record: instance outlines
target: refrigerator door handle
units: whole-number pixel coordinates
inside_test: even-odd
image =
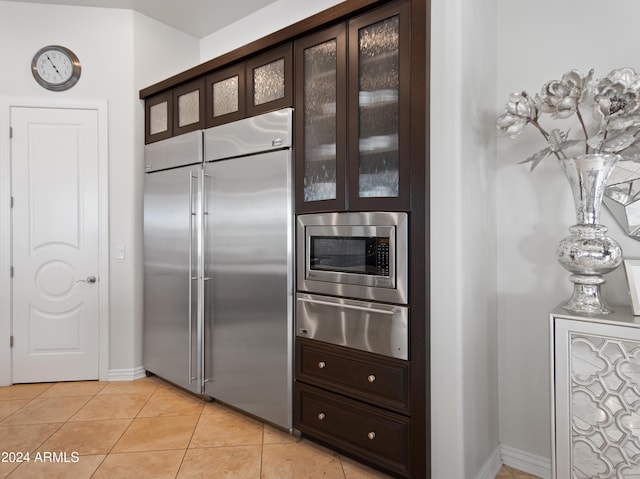
[[[193,304],[193,280],[198,280],[193,275],[193,220],[197,213],[194,211],[193,184],[193,180],[198,178],[197,176],[193,176],[192,172],[189,172],[189,247],[188,256],[189,260],[188,271],[189,282],[188,291],[188,332],[188,353],[189,363],[188,368],[189,384],[191,384],[195,378],[193,375],[192,364],[193,360],[192,347],[193,313],[192,302]]]
[[[204,344],[207,331],[207,316],[206,303],[205,299],[207,294],[206,292],[207,284],[212,278],[207,275],[206,246],[204,238],[208,236],[207,232],[208,220],[208,196],[207,198],[208,187],[207,183],[211,180],[211,175],[206,173],[206,171],[203,167],[202,174],[201,193],[202,197],[201,202],[202,213],[201,220],[202,233],[201,237],[203,241],[201,252],[202,284],[202,317],[200,321],[201,328],[199,332],[198,343],[202,349],[199,355],[201,375],[201,388],[204,393],[204,385],[208,382],[206,369],[206,357],[207,353]]]

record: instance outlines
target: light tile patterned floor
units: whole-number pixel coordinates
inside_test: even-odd
[[[0,388],[0,455],[0,478],[21,479],[147,479],[213,478],[218,479],[383,479],[387,476],[306,440],[285,433],[214,402],[206,402],[154,378],[146,378],[132,382],[83,382],[17,385]],[[523,479],[532,477],[505,466],[497,477],[501,479]],[[18,463],[16,453],[28,453],[31,461]]]
[[[307,478],[342,479],[386,478],[386,476],[311,442],[291,435],[214,402],[205,402],[154,377],[131,382],[83,382],[17,385],[0,388],[0,453],[30,453],[31,462],[0,462],[0,478],[21,479],[55,478],[86,479],[164,478],[267,479]],[[44,453],[59,453],[49,457]]]
[[[539,479],[537,476],[531,475],[520,471],[515,469],[508,466],[503,466],[496,477],[496,479]]]

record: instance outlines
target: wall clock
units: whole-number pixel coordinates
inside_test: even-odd
[[[42,48],[34,55],[31,64],[32,73],[37,83],[49,90],[54,91],[62,91],[67,90],[75,85],[79,81],[81,70],[81,65],[79,59],[72,51],[65,47],[57,45],[50,45]]]

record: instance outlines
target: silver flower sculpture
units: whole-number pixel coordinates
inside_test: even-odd
[[[625,159],[640,162],[640,76],[631,68],[613,69],[605,78],[593,80],[594,69],[583,76],[578,70],[572,70],[564,74],[561,80],[548,81],[534,98],[525,91],[511,94],[505,108],[505,112],[496,119],[497,128],[513,138],[517,137],[529,123],[533,126],[544,136],[548,146],[520,163],[531,163],[531,171],[546,157],[552,154],[559,159],[568,157],[566,151],[570,147],[582,144],[584,148],[584,154],[595,153],[611,153],[624,154]],[[570,130],[555,128],[548,131],[540,124],[541,114],[549,114],[553,120],[564,120],[576,115],[584,138],[569,138]],[[581,107],[591,109],[597,124],[590,134]]]

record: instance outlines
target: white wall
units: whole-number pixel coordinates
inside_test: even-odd
[[[199,62],[200,40],[177,30],[139,13],[133,11],[134,51],[135,58],[134,73],[134,86],[135,98],[138,99],[139,90],[177,74],[195,66]],[[144,134],[143,128],[138,132]],[[138,105],[143,107],[142,101]]]
[[[500,439],[502,443],[544,458],[550,458],[549,343],[548,312],[572,294],[568,274],[556,261],[554,252],[558,242],[568,234],[568,227],[576,221],[567,180],[551,158],[530,174],[527,167],[516,163],[543,148],[542,137],[531,129],[516,140],[501,136],[498,142],[497,210],[498,214],[498,308],[500,371]],[[584,72],[595,67],[597,76],[604,76],[613,68],[629,66],[640,72],[640,62],[636,20],[640,15],[640,3],[630,0],[610,0],[604,9],[600,0],[498,0],[498,16],[497,113],[502,111],[509,93],[524,90],[535,94],[546,81],[560,78],[566,71],[575,68]],[[604,297],[612,305],[629,303],[623,268],[605,276]],[[640,243],[627,237],[605,209],[600,220],[609,228],[609,234],[621,244],[625,257],[640,257]],[[615,21],[611,22],[608,15],[615,11]]]
[[[431,49],[431,308],[432,478],[494,477],[499,465],[496,294],[495,134],[491,118],[495,110],[496,40],[496,0],[448,0],[444,2],[432,2]]]
[[[256,40],[315,14],[337,4],[341,3],[345,0],[315,0],[311,2],[302,2],[298,0],[279,0],[238,21],[206,37],[201,40],[200,53],[201,62],[209,60]]]
[[[142,246],[141,229],[143,117],[142,103],[138,98],[138,89],[197,62],[199,45],[196,39],[127,10],[46,5],[0,1],[0,40],[4,46],[2,50],[3,73],[0,77],[0,95],[11,97],[89,99],[107,100],[109,111],[109,221],[111,254],[119,246],[125,246],[126,256],[124,260],[110,259],[110,370],[132,371],[142,365],[140,332],[142,321]],[[77,54],[82,64],[82,77],[75,87],[65,92],[50,92],[37,85],[30,72],[31,58],[38,49],[47,44],[59,44],[67,46]],[[158,51],[162,51],[162,63],[157,62]],[[0,323],[7,323],[10,318],[0,318]]]

